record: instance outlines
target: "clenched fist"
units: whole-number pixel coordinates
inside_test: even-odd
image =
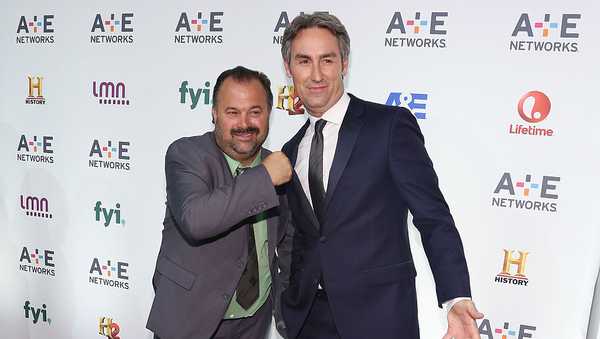
[[[275,151],[262,160],[262,164],[266,169],[271,179],[274,186],[278,186],[288,182],[291,178],[292,174],[292,168],[289,160],[283,152],[279,151]]]

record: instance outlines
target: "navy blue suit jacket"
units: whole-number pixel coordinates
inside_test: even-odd
[[[439,189],[437,177],[424,145],[424,140],[414,116],[406,109],[367,102],[351,95],[351,100],[340,130],[335,154],[328,181],[326,196],[326,214],[322,226],[318,221],[295,173],[286,190],[291,210],[286,242],[288,249],[280,248],[280,255],[289,254],[290,281],[282,296],[282,310],[289,338],[296,338],[310,309],[320,278],[325,287],[336,326],[343,339],[378,339],[419,338],[415,284],[415,271],[410,250],[407,228],[407,212],[412,212],[414,223],[420,232],[424,248],[435,279],[439,304],[459,296],[470,296],[469,276],[461,241],[448,207]],[[296,163],[298,146],[308,126],[308,121],[283,148],[283,152],[289,157],[293,167]]]

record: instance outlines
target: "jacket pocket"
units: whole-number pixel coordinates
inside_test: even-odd
[[[188,271],[172,261],[168,257],[163,256],[158,260],[157,265],[157,271],[162,275],[176,284],[187,290],[191,289],[195,281],[196,277],[193,273]]]
[[[416,272],[412,261],[406,261],[406,262],[368,269],[361,271],[360,278],[361,282],[367,285],[377,285],[393,283],[404,281],[408,279],[414,279]]]

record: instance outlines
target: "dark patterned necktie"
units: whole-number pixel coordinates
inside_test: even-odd
[[[315,131],[312,139],[309,158],[309,164],[308,179],[313,209],[321,227],[322,227],[324,220],[324,214],[325,192],[323,180],[323,154],[324,144],[322,131],[327,121],[321,119],[315,122]]]
[[[259,294],[259,282],[258,263],[257,252],[255,244],[255,238],[253,228],[253,224],[248,224],[247,228],[249,232],[248,247],[248,261],[239,281],[236,291],[236,302],[246,310],[251,307],[258,298]],[[239,167],[235,171],[235,176],[241,175],[247,168]]]

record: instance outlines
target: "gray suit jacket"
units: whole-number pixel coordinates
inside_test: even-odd
[[[182,138],[169,145],[165,162],[167,199],[161,247],[158,256],[153,281],[155,296],[146,327],[163,339],[210,338],[222,319],[233,295],[246,264],[249,232],[247,219],[266,210],[268,230],[268,252],[273,282],[272,291],[273,305],[278,305],[278,277],[275,247],[283,236],[281,218],[287,218],[286,202],[282,196],[278,195],[264,166],[248,169],[243,175],[233,178],[223,154],[216,144],[213,132],[198,136]],[[262,149],[262,157],[270,153],[267,149]],[[280,312],[275,312],[277,321]],[[278,321],[278,328],[283,323]]]

